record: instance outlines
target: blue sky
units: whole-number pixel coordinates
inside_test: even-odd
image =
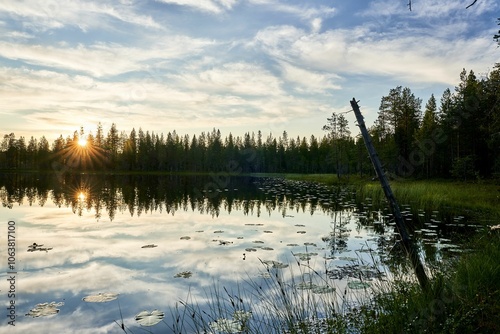
[[[408,11],[407,0],[362,1],[178,0],[55,1],[57,0],[0,1],[0,127],[2,135],[10,132],[27,137],[45,135],[50,141],[61,134],[65,137],[81,127],[95,134],[97,123],[101,122],[106,132],[113,123],[128,134],[133,127],[156,132],[196,135],[215,127],[221,130],[223,137],[261,130],[264,135],[280,136],[285,129],[290,136],[323,136],[322,127],[331,113],[350,110],[349,101],[354,97],[359,100],[368,125],[373,124],[382,96],[398,85],[407,86],[425,103],[432,93],[439,99],[444,90],[457,86],[461,69],[474,70],[479,77],[486,74],[500,58],[500,50],[492,38],[496,31],[500,5],[495,0],[480,0],[468,10],[469,0],[429,0],[413,1],[412,11]],[[352,113],[348,116],[352,132],[357,132]]]

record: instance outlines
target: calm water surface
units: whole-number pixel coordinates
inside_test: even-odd
[[[217,175],[201,177],[159,176],[113,176],[12,174],[0,176],[1,218],[5,236],[9,219],[15,222],[16,250],[15,267],[16,273],[16,327],[8,326],[8,318],[3,315],[0,332],[79,333],[112,333],[123,332],[118,324],[123,322],[128,331],[136,333],[146,330],[156,333],[169,333],[167,324],[171,323],[170,309],[180,300],[193,299],[203,307],[215,286],[231,289],[246,289],[246,283],[268,280],[266,268],[283,265],[286,279],[301,280],[305,272],[297,265],[316,270],[326,277],[326,282],[342,293],[349,290],[347,283],[361,279],[366,282],[390,278],[404,261],[404,255],[397,245],[398,237],[387,211],[372,208],[369,200],[357,204],[349,191],[315,184],[264,178],[236,177]],[[425,212],[403,205],[404,212],[411,225],[429,265],[438,265],[461,250],[456,242],[472,229],[464,216],[448,216],[435,212]],[[139,311],[155,309],[165,312],[164,321],[152,327],[142,327],[134,320]],[[1,295],[2,305],[8,306],[11,299],[7,295],[8,261],[3,239],[2,250]],[[35,317],[26,316],[37,304],[55,302],[59,311],[56,315]],[[82,298],[100,293],[119,293],[118,299],[105,303],[86,303]]]

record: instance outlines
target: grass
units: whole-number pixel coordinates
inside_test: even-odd
[[[171,310],[172,319],[170,325],[165,322],[173,333],[278,333],[283,334],[376,333],[500,333],[500,260],[500,230],[483,233],[471,242],[476,247],[476,251],[463,256],[446,271],[434,272],[429,289],[425,291],[421,290],[417,282],[404,276],[387,281],[380,281],[364,291],[366,296],[372,296],[366,301],[347,293],[347,288],[341,292],[328,277],[303,264],[297,263],[301,279],[286,279],[287,270],[293,275],[293,269],[277,269],[271,266],[266,267],[268,279],[261,281],[252,280],[245,283],[245,290],[229,291],[224,288],[212,288],[207,296],[208,309],[202,309],[193,298],[182,302]],[[324,294],[315,293],[311,286],[329,287]]]
[[[317,296],[310,290],[297,289],[310,283],[311,278],[322,280],[322,275],[316,272],[300,276],[309,280],[286,282],[280,272],[267,268],[270,278],[265,287],[254,282],[250,282],[249,298],[236,297],[225,290],[226,298],[218,292],[210,296],[218,302],[212,303],[210,319],[215,319],[227,326],[234,323],[221,321],[229,318],[237,322],[237,329],[224,327],[218,332],[231,333],[384,333],[500,333],[500,230],[489,230],[479,234],[463,247],[474,251],[462,255],[456,262],[431,274],[430,288],[423,292],[416,281],[401,278],[379,283],[372,291],[373,295],[369,302],[349,301],[345,292],[335,290],[327,295]],[[492,224],[498,224],[500,219],[500,186],[493,183],[459,183],[447,181],[398,181],[390,181],[398,203],[426,210],[469,211]],[[371,198],[374,204],[384,205],[385,198],[378,182],[373,181],[367,182],[359,178],[351,177],[349,186],[356,187],[358,199]],[[287,178],[338,185],[339,181],[332,175],[280,175]],[[198,332],[217,333],[213,323],[202,320],[207,313],[199,312],[198,322]],[[237,312],[246,312],[252,309],[260,309],[260,314],[256,313],[242,322],[236,318]],[[189,313],[197,310],[185,303]]]
[[[500,186],[493,183],[462,183],[447,181],[391,181],[391,187],[397,200],[400,204],[408,204],[419,209],[440,211],[471,212],[477,215],[494,219],[500,218]],[[385,197],[379,183],[374,182],[370,182],[357,186],[357,198],[362,199],[368,197],[372,198],[373,203],[381,205],[385,201]]]
[[[434,211],[442,210],[460,212],[472,212],[485,218],[496,220],[500,218],[500,185],[498,180],[484,180],[473,183],[459,182],[448,180],[400,180],[390,180],[391,188],[399,205],[408,204],[415,208]],[[358,200],[362,201],[368,197],[372,199],[373,204],[380,206],[385,205],[385,197],[379,181],[375,181],[355,175],[345,176],[339,180],[332,174],[282,174],[281,176],[289,179],[316,182],[334,186],[341,185],[352,187],[356,190]]]

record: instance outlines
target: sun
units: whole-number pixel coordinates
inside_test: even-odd
[[[78,141],[78,145],[81,147],[85,147],[87,144],[87,140],[83,138],[80,138]]]

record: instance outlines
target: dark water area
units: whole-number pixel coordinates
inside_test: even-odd
[[[8,306],[8,272],[15,272],[16,331],[99,333],[114,333],[122,331],[119,324],[123,323],[132,332],[141,332],[146,329],[154,333],[168,333],[172,321],[169,310],[180,300],[193,299],[203,308],[210,302],[207,292],[215,286],[222,286],[228,289],[247,289],[246,282],[260,283],[270,279],[269,270],[282,270],[285,280],[301,281],[305,271],[288,269],[297,264],[324,276],[324,280],[306,287],[315,293],[331,292],[326,286],[335,288],[337,295],[356,292],[361,280],[367,286],[378,280],[388,280],[404,271],[406,259],[399,245],[399,237],[387,208],[374,208],[369,198],[358,203],[352,189],[331,187],[313,183],[272,178],[236,177],[220,174],[199,176],[151,175],[22,174],[0,175],[0,214],[6,235],[10,225],[15,226],[15,267],[1,271],[1,303]],[[478,227],[465,215],[451,215],[444,212],[428,212],[402,204],[403,214],[429,268],[441,267],[464,250],[462,244]],[[154,327],[142,327],[134,318],[140,311],[157,309],[165,313],[165,318]],[[0,260],[5,269],[9,261],[9,255],[4,250]],[[253,312],[259,312],[259,302],[252,300]],[[12,328],[0,325],[0,332],[11,332]],[[91,302],[106,296],[110,297],[108,302]]]

